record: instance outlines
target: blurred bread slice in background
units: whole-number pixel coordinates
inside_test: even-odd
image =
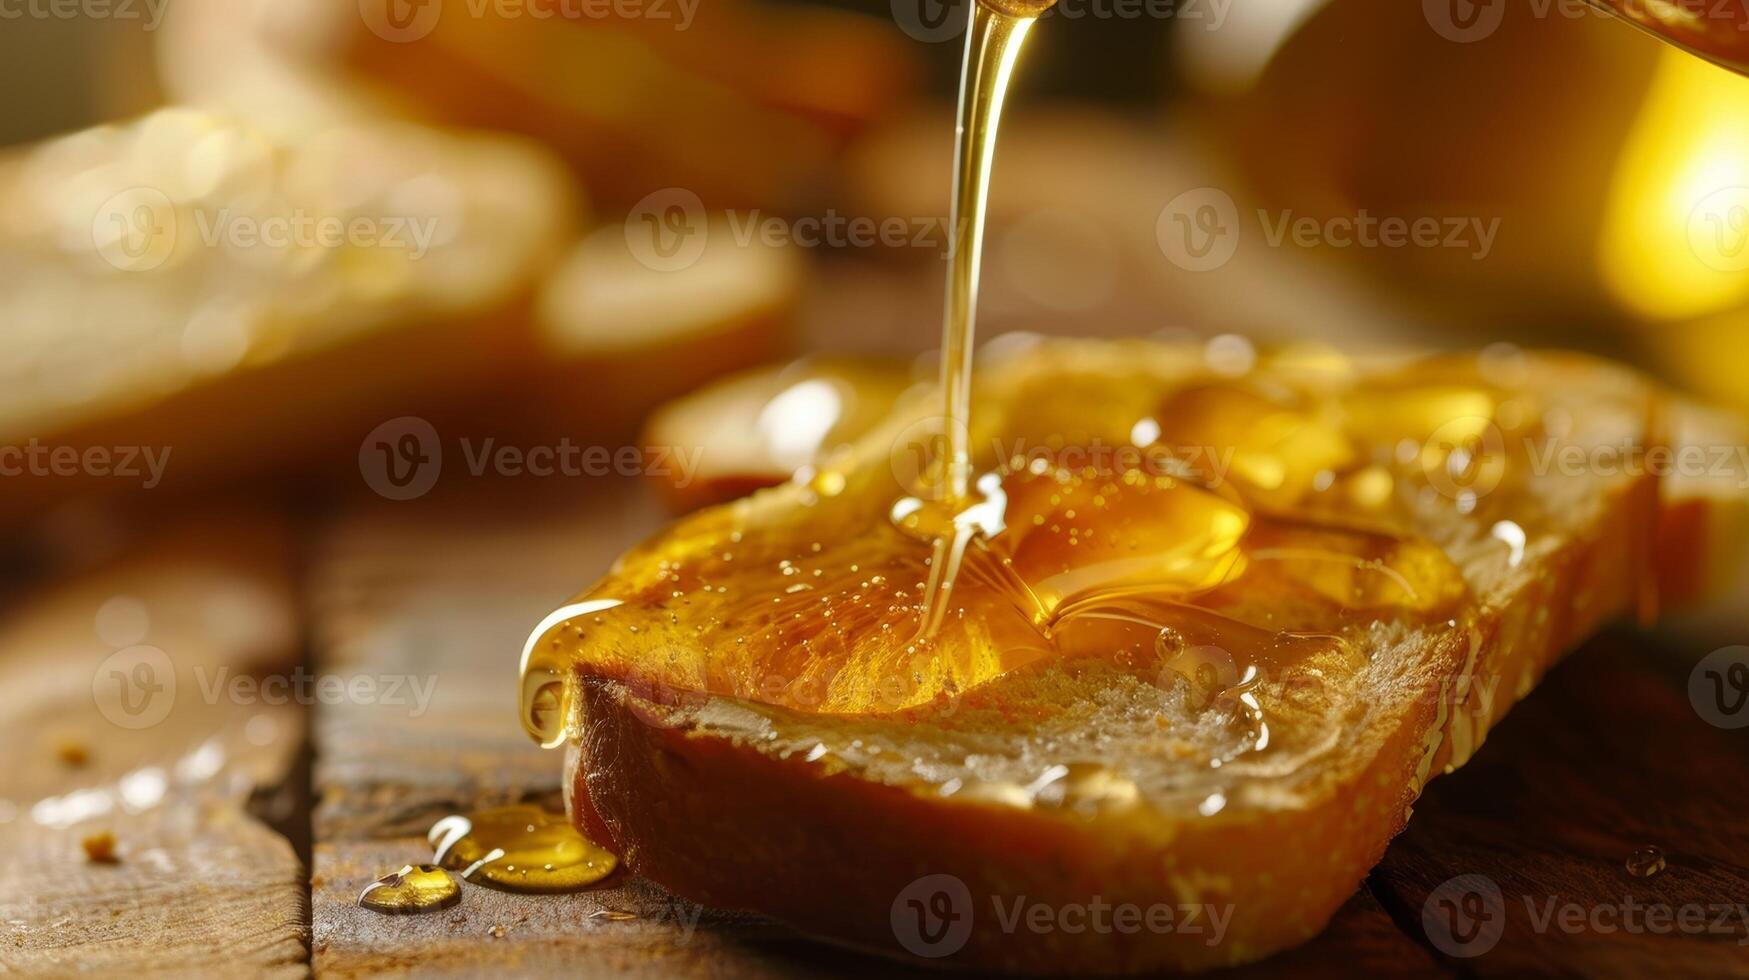
[[[444,431],[489,434],[502,442],[568,438],[600,442],[630,438],[648,410],[719,375],[786,355],[805,276],[797,246],[749,232],[753,225],[691,208],[678,228],[629,220],[574,238],[578,193],[559,162],[520,138],[442,131],[399,121],[339,122],[282,140],[219,112],[174,109],[53,140],[0,162],[0,263],[18,284],[0,303],[0,461],[10,477],[0,519],[72,499],[214,484],[237,476],[351,472],[360,438],[385,421],[416,414]]]
[[[913,368],[892,359],[808,358],[789,363],[762,367],[723,378],[655,411],[645,428],[644,445],[697,454],[699,465],[693,470],[654,474],[657,493],[672,512],[684,513],[795,479],[806,481],[821,463],[848,449],[852,442],[883,420],[900,398],[918,379]]]
[[[535,332],[542,355],[541,382],[529,400],[549,421],[588,420],[590,433],[630,437],[650,410],[725,373],[766,362],[788,353],[805,277],[801,251],[789,243],[740,234],[728,216],[678,215],[683,224],[664,230],[637,220],[596,229],[570,250],[558,270],[544,282],[536,302]]]
[[[505,137],[443,133],[399,122],[338,123],[283,140],[221,113],[171,108],[122,125],[93,128],[16,152],[0,162],[0,264],[12,286],[0,298],[0,458],[10,466],[0,517],[96,490],[191,483],[256,471],[359,436],[355,425],[385,411],[428,406],[527,360],[533,348],[525,308],[535,283],[571,236],[576,194],[561,166],[536,146]],[[136,479],[115,475],[118,453],[142,460],[149,448],[165,459],[160,473]]]
[[[847,11],[778,9],[757,3],[647,4],[636,17],[533,0],[516,4],[430,4],[412,10],[410,19],[395,18],[387,0],[180,0],[158,34],[158,76],[168,100],[201,103],[216,101],[244,111],[292,119],[316,106],[353,108],[368,103],[435,124],[508,130],[533,137],[560,152],[602,202],[623,204],[661,187],[684,186],[715,206],[781,207],[796,203],[823,182],[838,146],[914,92],[918,74],[914,51],[889,21]]]
[[[371,118],[387,114],[381,100],[335,70],[335,52],[359,21],[360,8],[327,0],[180,0],[170,6],[157,29],[132,39],[132,51],[113,59],[119,62],[111,81],[112,114],[130,116],[168,104],[197,105],[225,112],[282,135],[346,118]]]

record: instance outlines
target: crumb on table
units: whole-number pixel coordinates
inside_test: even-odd
[[[111,831],[102,831],[81,838],[81,846],[89,863],[117,863],[119,859],[115,849],[116,841]]]

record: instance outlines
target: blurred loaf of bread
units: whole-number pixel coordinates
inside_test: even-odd
[[[399,122],[341,123],[281,139],[220,113],[170,108],[129,123],[93,128],[15,152],[0,162],[0,263],[10,288],[0,295],[0,460],[8,469],[0,517],[122,482],[86,452],[148,446],[168,455],[161,482],[174,484],[272,468],[272,464],[358,436],[355,425],[383,412],[431,404],[533,356],[525,308],[536,279],[564,247],[576,209],[570,180],[550,156],[518,139],[439,132]]]
[[[309,112],[312,106],[374,104],[431,123],[522,132],[557,150],[584,179],[596,199],[617,205],[666,186],[687,187],[715,206],[783,207],[820,182],[838,145],[911,94],[918,74],[915,53],[887,20],[833,10],[778,10],[764,3],[650,1],[633,6],[556,4],[551,0],[415,6],[399,19],[384,0],[179,0],[158,36],[158,74],[166,96],[174,101],[223,104],[280,118]]]
[[[851,444],[884,419],[903,395],[920,380],[914,366],[891,360],[814,357],[737,373],[702,387],[650,414],[644,433],[645,444],[695,456],[699,465],[692,471],[651,474],[660,499],[675,513],[685,513],[796,479],[805,481],[849,451]]]
[[[575,246],[541,287],[535,306],[535,334],[544,358],[544,383],[528,397],[533,409],[575,431],[576,420],[587,419],[594,434],[632,437],[649,410],[725,374],[787,355],[805,279],[801,250],[790,243],[736,234],[735,223],[726,216],[708,217],[701,212],[689,216],[680,227],[660,232],[636,219],[596,229]],[[672,250],[651,239],[655,234],[673,235]]]
[[[565,437],[596,441],[629,437],[648,409],[719,374],[783,355],[804,279],[796,247],[736,233],[734,224],[694,208],[670,252],[648,238],[656,230],[629,219],[574,238],[578,193],[559,162],[521,138],[451,132],[362,116],[274,136],[223,112],[169,108],[129,123],[76,133],[0,159],[0,266],[14,285],[0,300],[0,522],[60,501],[146,489],[199,487],[234,478],[307,472],[350,473],[362,436],[387,420],[419,414],[446,431],[487,431],[503,440]]]

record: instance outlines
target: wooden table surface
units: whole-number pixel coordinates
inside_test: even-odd
[[[458,906],[431,915],[387,917],[357,909],[353,899],[370,879],[431,854],[423,834],[438,817],[478,806],[531,799],[558,808],[561,756],[532,746],[514,722],[515,662],[529,627],[663,519],[637,485],[599,482],[534,504],[488,491],[398,505],[365,501],[296,525],[273,513],[231,517],[228,533],[148,535],[93,570],[13,598],[0,621],[0,724],[10,758],[0,785],[0,973],[228,972],[243,975],[891,976],[902,967],[813,944],[759,918],[698,909],[634,878],[572,897],[521,896],[468,885]],[[1236,975],[1749,975],[1749,729],[1726,731],[1702,721],[1686,697],[1687,668],[1669,641],[1622,632],[1599,638],[1551,674],[1462,772],[1435,781],[1381,864],[1318,940]],[[143,730],[118,730],[93,699],[116,629],[92,626],[116,595],[137,597],[152,613],[145,641],[174,655],[179,686],[168,718]],[[209,694],[215,669],[228,664],[248,676],[367,678],[373,694],[277,705]],[[1423,917],[1456,889],[1482,892],[1504,925],[1486,953],[1458,957]],[[1628,927],[1639,906],[1730,908],[1704,932],[1658,934]],[[114,831],[121,859],[111,866],[86,862],[78,841],[102,827]],[[1663,848],[1669,868],[1648,880],[1629,876],[1623,860],[1647,844]],[[1559,924],[1569,904],[1587,917],[1576,929]],[[89,748],[84,765],[68,765],[67,744]],[[141,771],[169,786],[152,797]]]

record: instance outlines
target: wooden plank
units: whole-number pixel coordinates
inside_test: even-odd
[[[1369,887],[1363,887],[1340,909],[1323,932],[1308,943],[1248,967],[1218,972],[1209,975],[1232,980],[1286,976],[1346,980],[1359,976],[1373,978],[1413,978],[1455,975],[1440,966],[1424,947],[1400,929]]]
[[[299,645],[291,537],[279,519],[263,515],[205,514],[147,537],[104,566],[22,598],[0,618],[0,690],[31,695],[0,700],[0,739],[9,749],[0,773],[0,966],[42,975],[86,971],[139,974],[195,972],[271,976],[306,974],[305,874],[289,840],[260,821],[251,805],[291,776],[302,749],[303,710],[297,703],[267,704],[252,685],[267,677],[291,678]],[[105,830],[114,836],[115,863],[88,861],[80,840]]]
[[[1595,977],[1749,975],[1749,824],[1742,816],[1749,808],[1749,744],[1737,733],[1709,726],[1689,703],[1681,661],[1642,638],[1620,635],[1603,637],[1570,658],[1490,736],[1489,742],[1465,769],[1432,783],[1407,831],[1393,845],[1372,880],[1404,930],[1424,940],[1442,960],[1475,975],[1506,976],[1553,970]],[[1429,901],[1462,901],[1466,892],[1483,896],[1479,918],[1502,922],[1497,937],[1458,924],[1428,929],[1422,918]],[[1651,878],[1632,877],[1624,867],[1629,854],[1647,845],[1662,848],[1669,867]],[[1707,924],[1682,930],[1674,919],[1687,907]],[[1670,922],[1647,916],[1647,908],[1669,908]]]
[[[206,810],[179,806],[115,820],[120,857],[115,866],[88,863],[80,845],[82,830],[30,828],[5,834],[4,898],[0,900],[0,918],[8,934],[0,957],[6,969],[37,975],[82,973],[299,977],[308,975],[302,865],[285,839],[234,806]]]
[[[623,879],[609,887],[579,894],[529,897],[466,884],[460,905],[427,915],[386,917],[354,905],[359,889],[385,871],[430,854],[422,835],[375,840],[319,842],[316,851],[317,872],[312,898],[316,929],[314,964],[319,975],[341,977],[370,975],[471,976],[758,977],[870,975],[885,967],[803,946],[778,927],[753,918],[703,910],[638,879]]]

